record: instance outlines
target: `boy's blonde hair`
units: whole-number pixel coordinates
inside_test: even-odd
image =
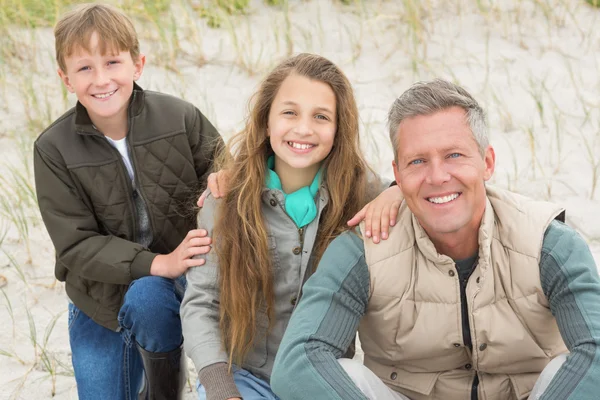
[[[83,4],[62,16],[55,26],[54,31],[55,39],[56,59],[61,70],[66,72],[65,58],[71,56],[75,50],[83,49],[91,53],[89,46],[92,34],[97,33],[101,53],[105,55],[109,51],[117,52],[122,51],[129,51],[134,61],[139,55],[139,41],[133,23],[123,12],[116,8],[105,4]]]

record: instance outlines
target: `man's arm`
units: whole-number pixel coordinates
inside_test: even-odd
[[[540,272],[542,287],[549,302],[551,311],[555,317],[563,339],[571,353],[557,373],[544,393],[540,400],[585,399],[598,398],[598,384],[600,377],[600,280],[595,262],[586,243],[573,229],[558,221],[553,221],[545,233],[540,266]]]
[[[271,380],[271,388],[280,398],[288,400],[301,399],[362,400],[367,398],[356,386],[336,360],[343,355],[355,336],[360,319],[366,311],[369,293],[369,275],[364,256],[364,249],[362,240],[350,231],[338,236],[329,246],[320,261],[316,273],[304,284],[302,298],[290,321],[277,354]]]

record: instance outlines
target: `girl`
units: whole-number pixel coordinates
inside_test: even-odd
[[[346,223],[370,198],[367,180],[368,168],[360,152],[358,112],[350,83],[341,70],[328,60],[317,55],[301,54],[281,63],[264,80],[254,98],[254,103],[245,128],[229,145],[234,158],[224,167],[231,171],[227,192],[221,201],[208,196],[198,216],[199,225],[208,230],[215,243],[215,250],[207,255],[206,266],[190,269],[187,274],[188,285],[181,309],[186,353],[192,358],[199,373],[199,399],[276,399],[268,384],[276,353],[292,312],[301,293],[302,285],[314,270],[327,245],[346,228]]]

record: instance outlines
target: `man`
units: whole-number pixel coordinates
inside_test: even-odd
[[[494,172],[495,154],[488,142],[484,111],[467,91],[450,83],[440,80],[415,85],[394,102],[389,113],[390,136],[395,154],[393,165],[396,182],[406,197],[388,239],[375,247],[349,231],[332,242],[315,273],[304,286],[302,299],[291,320],[279,350],[271,380],[273,391],[283,399],[446,399],[504,400],[509,399],[596,399],[600,378],[600,279],[592,256],[581,236],[561,222],[565,212],[553,204],[537,201],[484,185]],[[365,365],[341,357],[358,328],[365,356]]]

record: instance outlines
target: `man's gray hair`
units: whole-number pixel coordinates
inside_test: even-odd
[[[394,153],[394,158],[397,162],[398,144],[398,131],[400,123],[407,118],[423,115],[429,115],[453,107],[460,107],[465,111],[467,122],[478,145],[482,157],[489,143],[485,112],[471,95],[462,87],[441,79],[437,79],[429,82],[418,82],[412,86],[393,102],[388,115],[389,134]]]

